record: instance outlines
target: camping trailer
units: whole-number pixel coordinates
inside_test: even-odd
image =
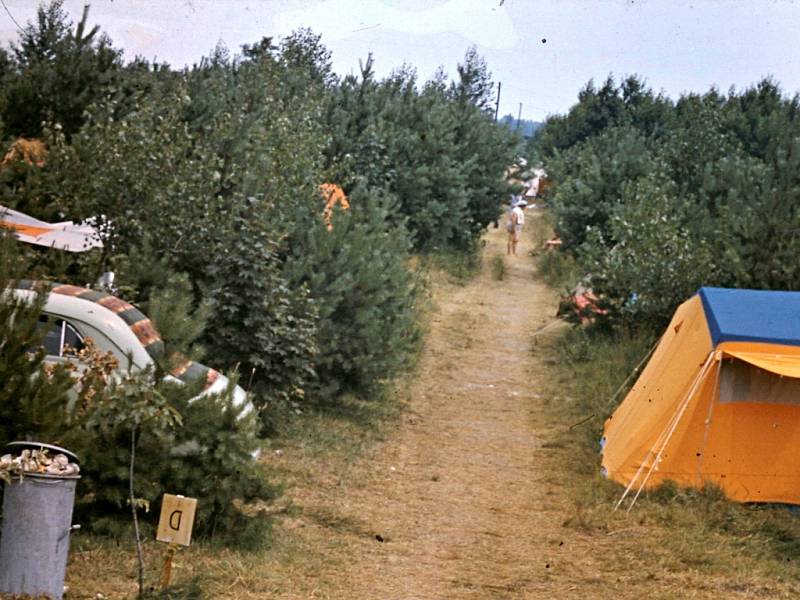
[[[679,306],[651,357],[632,389],[604,425],[602,466],[605,474],[635,494],[670,480],[681,486],[699,488],[709,483],[719,486],[730,499],[745,502],[771,502],[800,504],[800,320],[800,292],[764,291],[705,287]]]

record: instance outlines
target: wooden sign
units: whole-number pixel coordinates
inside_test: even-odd
[[[156,539],[159,541],[186,546],[190,545],[191,536],[196,509],[197,500],[193,498],[187,498],[179,495],[163,494],[162,503]]]

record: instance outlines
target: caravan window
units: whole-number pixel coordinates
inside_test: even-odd
[[[760,402],[790,404],[800,405],[800,379],[782,376],[776,374],[757,367],[741,360],[726,358],[721,363],[719,382],[719,402]]]

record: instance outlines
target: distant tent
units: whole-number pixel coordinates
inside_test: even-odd
[[[350,206],[349,202],[342,188],[338,184],[324,183],[318,187],[326,202],[325,208],[323,212],[323,218],[326,224],[328,231],[332,231],[333,227],[332,222],[333,208],[337,203],[344,210],[348,210]]]
[[[669,480],[686,487],[701,487],[710,482],[720,487],[730,499],[745,502],[774,502],[800,504],[800,292],[759,291],[715,288],[703,288],[678,308],[639,379],[619,407],[605,423],[602,464],[607,476],[637,493]]]
[[[532,173],[532,177],[524,184],[526,188],[525,196],[529,198],[538,198],[544,190],[547,184],[547,175],[544,169],[534,169]]]
[[[82,252],[103,247],[99,233],[96,228],[90,225],[77,225],[70,221],[55,223],[49,223],[33,218],[26,214],[4,207],[0,205],[0,228],[9,231],[20,241],[35,245],[48,247],[73,252]]]

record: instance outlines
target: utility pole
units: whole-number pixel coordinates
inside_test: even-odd
[[[519,108],[518,117],[516,125],[516,130],[519,130],[520,126],[521,119],[522,103],[521,101],[519,104]]]
[[[499,107],[501,88],[501,82],[498,82],[497,98],[496,102],[495,117],[495,122],[497,122],[498,118]]]

